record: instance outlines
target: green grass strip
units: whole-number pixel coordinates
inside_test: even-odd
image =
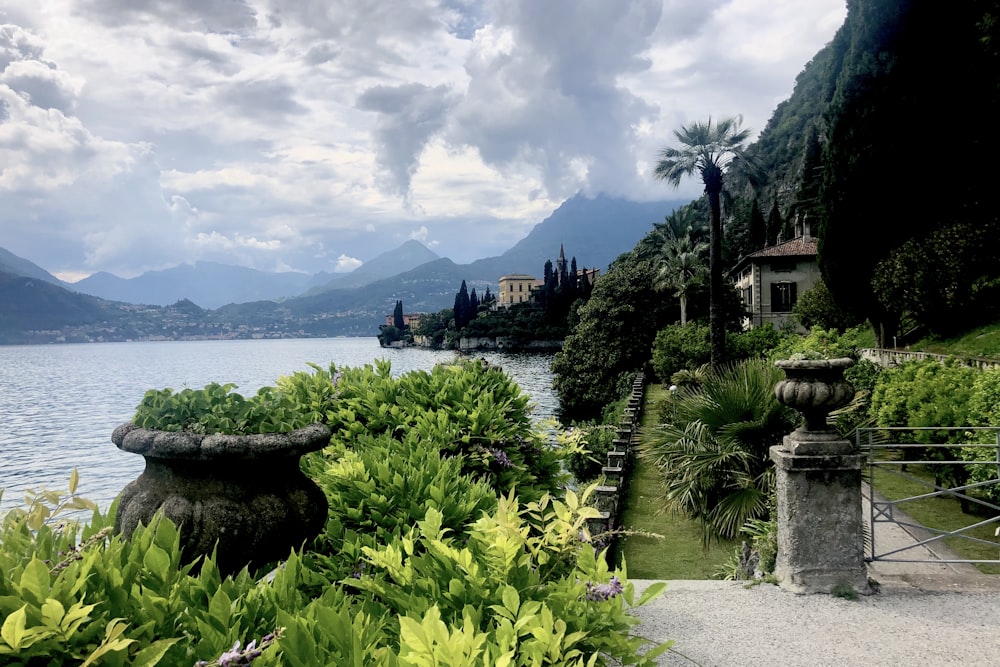
[[[663,535],[664,539],[635,536],[625,537],[624,552],[630,578],[691,580],[714,578],[735,548],[735,542],[713,543],[706,551],[702,545],[702,529],[700,523],[664,509],[663,492],[657,468],[653,464],[635,458],[623,522],[626,529],[646,531]],[[665,399],[667,390],[661,385],[648,385],[646,394],[641,426],[648,428],[656,425],[659,413],[658,405]]]

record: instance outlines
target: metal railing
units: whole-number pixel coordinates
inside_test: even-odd
[[[870,494],[870,535],[866,545],[868,561],[920,563],[981,563],[1000,564],[1000,507],[993,499],[1000,498],[1000,427],[891,427],[887,428],[858,428],[856,435],[857,447],[868,456],[867,477]],[[949,529],[917,523],[906,511],[906,504],[933,498],[948,498],[958,501],[970,518],[969,524],[956,529]],[[875,471],[885,475],[898,476],[924,492],[893,500],[882,497]],[[917,540],[900,547],[878,552],[878,524],[896,523]],[[960,541],[983,544],[995,549],[996,558],[962,558],[942,542],[953,538],[953,545]],[[970,533],[993,523],[997,526],[992,540]],[[937,557],[907,558],[903,552],[920,553],[923,546]],[[991,451],[984,457],[966,458],[971,451]],[[984,479],[969,481],[974,470]]]

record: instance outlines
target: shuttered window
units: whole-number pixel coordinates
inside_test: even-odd
[[[797,296],[797,286],[795,282],[776,282],[771,284],[771,312],[791,312],[796,302]]]

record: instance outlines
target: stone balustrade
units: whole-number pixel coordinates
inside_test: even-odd
[[[621,516],[624,510],[627,487],[636,445],[638,440],[638,429],[644,397],[645,385],[644,373],[639,372],[634,379],[628,401],[620,420],[616,427],[616,436],[612,443],[613,447],[607,454],[606,466],[601,467],[605,484],[595,487],[593,501],[601,515],[588,521],[588,531],[599,543],[609,547],[607,552],[609,560],[613,559],[616,547],[614,531],[621,526]]]

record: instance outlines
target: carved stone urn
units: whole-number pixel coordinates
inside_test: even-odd
[[[234,435],[210,435],[142,429],[128,423],[115,428],[111,440],[122,450],[144,456],[146,470],[120,493],[114,529],[128,538],[140,523],[148,525],[159,510],[179,526],[182,554],[188,562],[216,550],[216,563],[223,576],[239,571],[245,565],[253,569],[286,557],[291,549],[318,535],[327,519],[328,503],[323,491],[299,469],[300,456],[327,446],[331,433],[328,427],[317,424],[286,433]]]
[[[778,401],[800,413],[804,419],[802,425],[792,434],[793,440],[818,442],[840,440],[839,436],[826,425],[829,413],[850,403],[856,393],[853,385],[844,378],[844,371],[855,363],[852,359],[846,357],[831,359],[778,360],[775,365],[784,371],[786,378],[775,385],[775,394]]]

